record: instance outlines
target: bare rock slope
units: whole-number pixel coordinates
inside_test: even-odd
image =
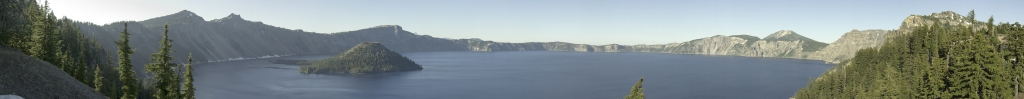
[[[8,95],[13,94],[28,99],[106,99],[105,96],[73,78],[61,70],[47,62],[25,55],[20,51],[16,49],[8,47],[0,43],[0,95]]]

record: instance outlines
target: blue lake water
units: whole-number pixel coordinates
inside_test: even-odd
[[[196,65],[194,74],[197,91],[197,98],[204,99],[617,99],[627,95],[630,89],[642,76],[645,80],[643,86],[646,97],[652,99],[785,99],[790,97],[800,88],[804,87],[811,78],[816,77],[832,66],[821,61],[774,58],[754,58],[730,56],[711,56],[651,53],[596,53],[574,52],[524,51],[520,52],[411,52],[402,54],[423,66],[424,70],[408,72],[361,75],[304,75],[299,73],[296,66],[273,64],[266,61],[274,59],[292,59],[315,60],[334,56],[336,54],[295,56],[276,58],[209,63]]]

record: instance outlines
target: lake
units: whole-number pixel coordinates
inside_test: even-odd
[[[313,60],[331,57],[337,54],[290,56],[286,57],[196,64],[194,76],[197,90],[196,97],[202,99],[620,99],[629,93],[630,89],[642,76],[645,80],[643,86],[646,97],[650,99],[788,99],[799,89],[805,86],[810,79],[820,75],[833,65],[821,61],[774,58],[755,58],[731,56],[714,56],[652,53],[597,53],[575,52],[531,51],[510,52],[411,52],[402,54],[423,66],[424,70],[408,72],[377,74],[351,75],[304,75],[299,73],[297,66],[274,64],[267,61],[275,59],[290,59]]]

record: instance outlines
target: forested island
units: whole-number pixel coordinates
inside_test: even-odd
[[[333,57],[321,60],[310,61],[306,61],[308,65],[300,68],[300,72],[304,74],[331,74],[350,73],[354,74],[367,73],[373,73],[394,72],[407,71],[422,70],[422,67],[409,59],[395,52],[388,49],[379,43],[373,42],[363,42],[345,52]]]

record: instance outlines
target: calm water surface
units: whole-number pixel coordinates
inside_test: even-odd
[[[266,59],[235,61],[200,64],[195,67],[197,98],[204,99],[615,99],[624,97],[641,76],[645,79],[644,85],[646,97],[654,99],[785,99],[790,97],[810,79],[819,75],[832,66],[819,61],[771,58],[753,58],[729,56],[711,56],[645,53],[601,53],[526,51],[524,52],[423,52],[401,53],[426,68],[421,71],[365,75],[303,75],[299,73],[296,66],[273,64]],[[274,59],[303,59],[310,60],[327,58],[335,54],[282,57]]]

